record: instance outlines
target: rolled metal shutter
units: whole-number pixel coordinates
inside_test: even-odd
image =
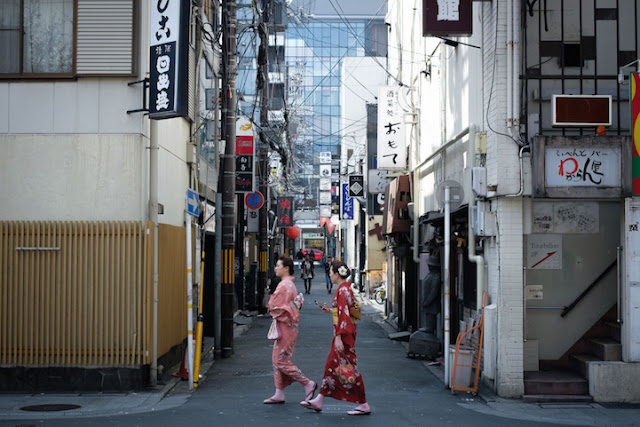
[[[135,0],[78,0],[77,19],[77,36],[76,69],[78,75],[134,75],[134,32]]]

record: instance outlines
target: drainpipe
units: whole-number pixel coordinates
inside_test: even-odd
[[[473,191],[470,191],[469,198],[468,221],[468,260],[476,264],[477,289],[476,302],[476,306],[478,310],[481,309],[483,301],[483,295],[485,286],[484,279],[484,269],[485,261],[482,255],[477,255],[475,252],[475,235],[471,223],[471,209],[476,203],[476,199]],[[476,164],[476,144],[477,130],[475,125],[471,125],[469,129],[469,140],[467,156],[469,163],[470,171]],[[471,182],[469,182],[468,188],[471,188]],[[469,174],[469,178],[471,181],[471,174]]]
[[[152,304],[153,318],[153,343],[152,358],[150,370],[150,382],[153,387],[157,384],[157,378],[158,338],[158,153],[157,128],[158,124],[156,120],[150,120],[150,132],[149,185],[149,221],[154,224],[153,257],[153,300]]]
[[[520,56],[519,49],[521,5],[520,0],[514,0],[512,12],[513,17],[512,40],[512,95],[513,99],[511,116],[512,120],[512,125],[515,131],[515,135],[519,140],[519,118],[520,92],[519,88]]]
[[[506,23],[507,23],[506,42],[506,79],[507,77],[506,86],[507,93],[506,96],[506,125],[509,136],[512,136],[512,128],[513,122],[512,118],[513,108],[513,59],[513,11],[512,13],[513,5],[512,0],[507,0]],[[500,18],[496,13],[496,19]],[[497,33],[495,37],[499,37]],[[495,51],[494,55],[498,53]]]

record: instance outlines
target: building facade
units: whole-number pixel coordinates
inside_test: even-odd
[[[436,1],[398,1],[388,10],[390,72],[400,84],[414,119],[407,127],[408,170],[412,185],[413,238],[392,261],[402,260],[392,287],[406,289],[402,279],[409,269],[416,268],[421,279],[426,272],[419,264],[421,257],[435,254],[443,259],[442,323],[449,323],[453,343],[462,322],[475,315],[483,306],[486,291],[482,377],[500,396],[539,399],[542,394],[553,394],[559,380],[553,373],[570,369],[576,376],[572,394],[601,401],[639,401],[640,392],[633,384],[638,376],[634,300],[635,272],[629,266],[635,253],[633,247],[636,198],[632,198],[631,181],[632,144],[629,71],[637,69],[639,8],[632,2],[603,5],[598,2],[497,2],[460,2],[460,10],[437,13]],[[416,305],[420,295],[418,290],[402,299],[404,304]],[[413,326],[413,319],[406,319],[399,327]],[[602,115],[594,114],[595,105],[602,105]]]

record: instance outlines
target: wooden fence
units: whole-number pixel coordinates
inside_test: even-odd
[[[152,223],[122,222],[27,222],[9,221],[0,223],[0,366],[133,366],[151,363],[151,321],[153,233]]]

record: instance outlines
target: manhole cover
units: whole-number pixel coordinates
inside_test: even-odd
[[[80,405],[66,404],[44,404],[40,405],[36,405],[26,406],[19,409],[25,411],[46,412],[61,411],[72,410],[77,409],[82,407]]]

